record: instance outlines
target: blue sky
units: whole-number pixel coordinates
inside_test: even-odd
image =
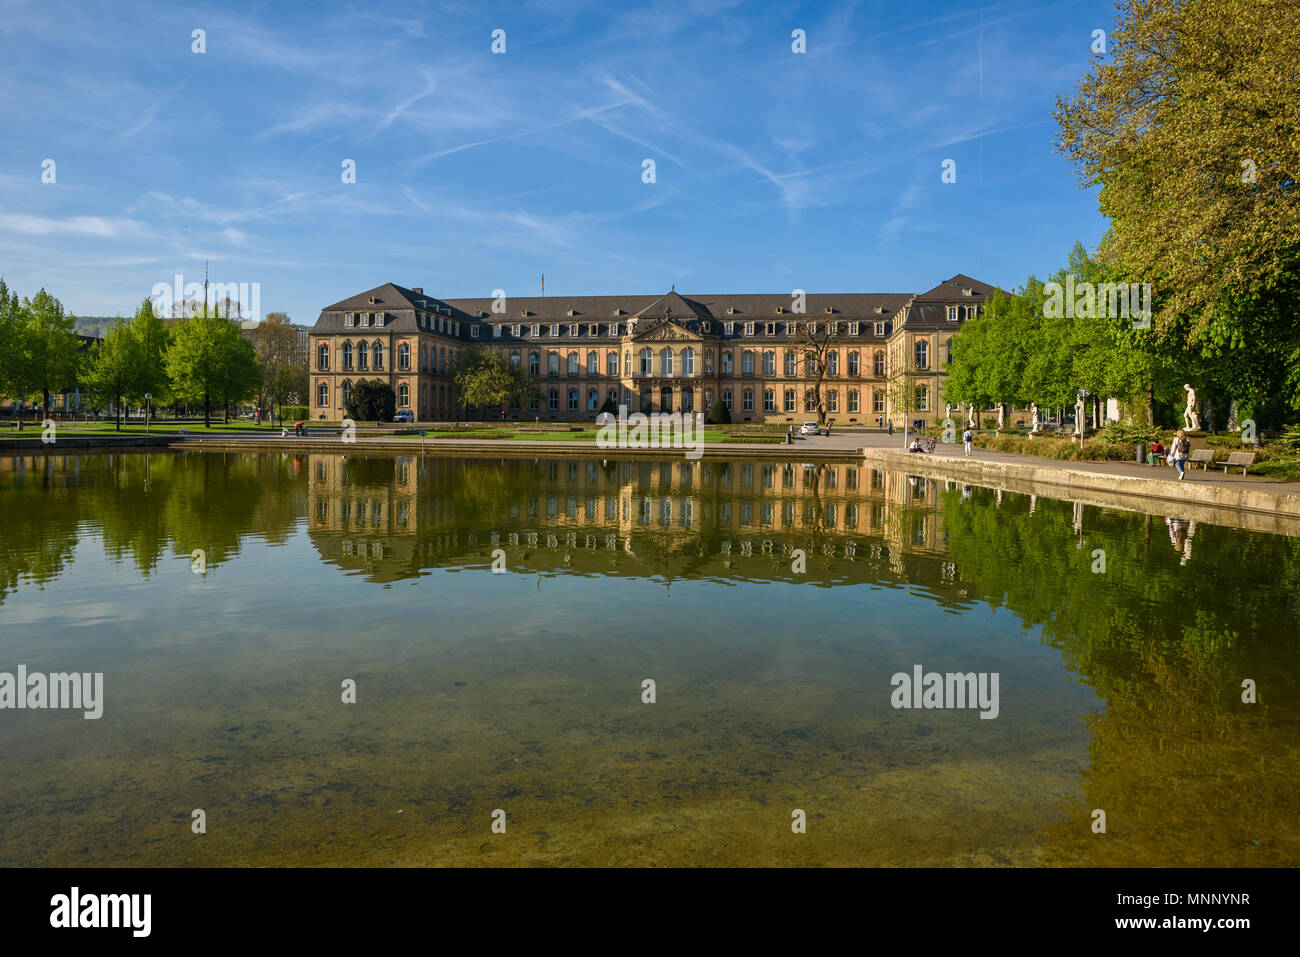
[[[205,259],[215,281],[261,283],[261,307],[312,325],[322,306],[390,280],[441,297],[536,295],[544,272],[547,295],[681,292],[915,292],[960,272],[1009,288],[1061,266],[1075,239],[1095,247],[1105,229],[1095,198],[1052,146],[1054,94],[1072,91],[1089,62],[1093,29],[1111,30],[1115,10],[1109,2],[903,3],[582,2],[490,3],[113,3],[0,0],[0,274],[24,296],[44,285],[78,315],[129,314],[158,282],[201,280]],[[956,183],[940,182],[945,159],[956,161]],[[495,29],[505,30],[506,53],[490,52]],[[807,53],[791,52],[795,29],[805,30]],[[195,29],[205,30],[206,54],[192,53]],[[356,183],[342,183],[342,162],[356,163]],[[54,159],[55,183],[41,182],[45,159]],[[642,182],[645,159],[655,161],[655,183]]]

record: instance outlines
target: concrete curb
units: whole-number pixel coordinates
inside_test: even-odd
[[[1191,519],[1279,534],[1300,535],[1300,494],[1248,488],[1244,486],[1185,482],[1084,471],[1061,464],[1043,465],[999,462],[945,456],[919,455],[880,449],[863,449],[867,464],[927,477],[955,479],[966,483],[1114,508]]]

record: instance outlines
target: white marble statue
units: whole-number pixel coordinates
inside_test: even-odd
[[[1042,425],[1041,424],[1040,415],[1037,403],[1031,403],[1031,431],[1035,433],[1041,432]]]
[[[1195,391],[1189,384],[1185,384],[1184,389],[1187,394],[1187,400],[1184,413],[1185,429],[1189,431],[1199,431],[1199,422],[1196,411],[1196,395]]]
[[[1075,411],[1075,435],[1082,436],[1085,434],[1086,424],[1086,410],[1083,397],[1079,397],[1076,402]]]

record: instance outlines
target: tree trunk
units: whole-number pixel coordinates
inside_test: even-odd
[[[205,429],[210,428],[210,393],[205,391],[204,400]]]

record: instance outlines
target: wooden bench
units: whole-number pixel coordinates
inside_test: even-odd
[[[1203,465],[1203,470],[1208,470],[1208,465],[1213,463],[1214,450],[1209,448],[1204,448],[1191,451],[1189,462],[1193,465],[1199,463]]]
[[[1243,476],[1246,475],[1247,468],[1255,463],[1256,456],[1255,452],[1232,452],[1226,462],[1221,464],[1224,469],[1225,473],[1231,468],[1236,467],[1241,467]]]

